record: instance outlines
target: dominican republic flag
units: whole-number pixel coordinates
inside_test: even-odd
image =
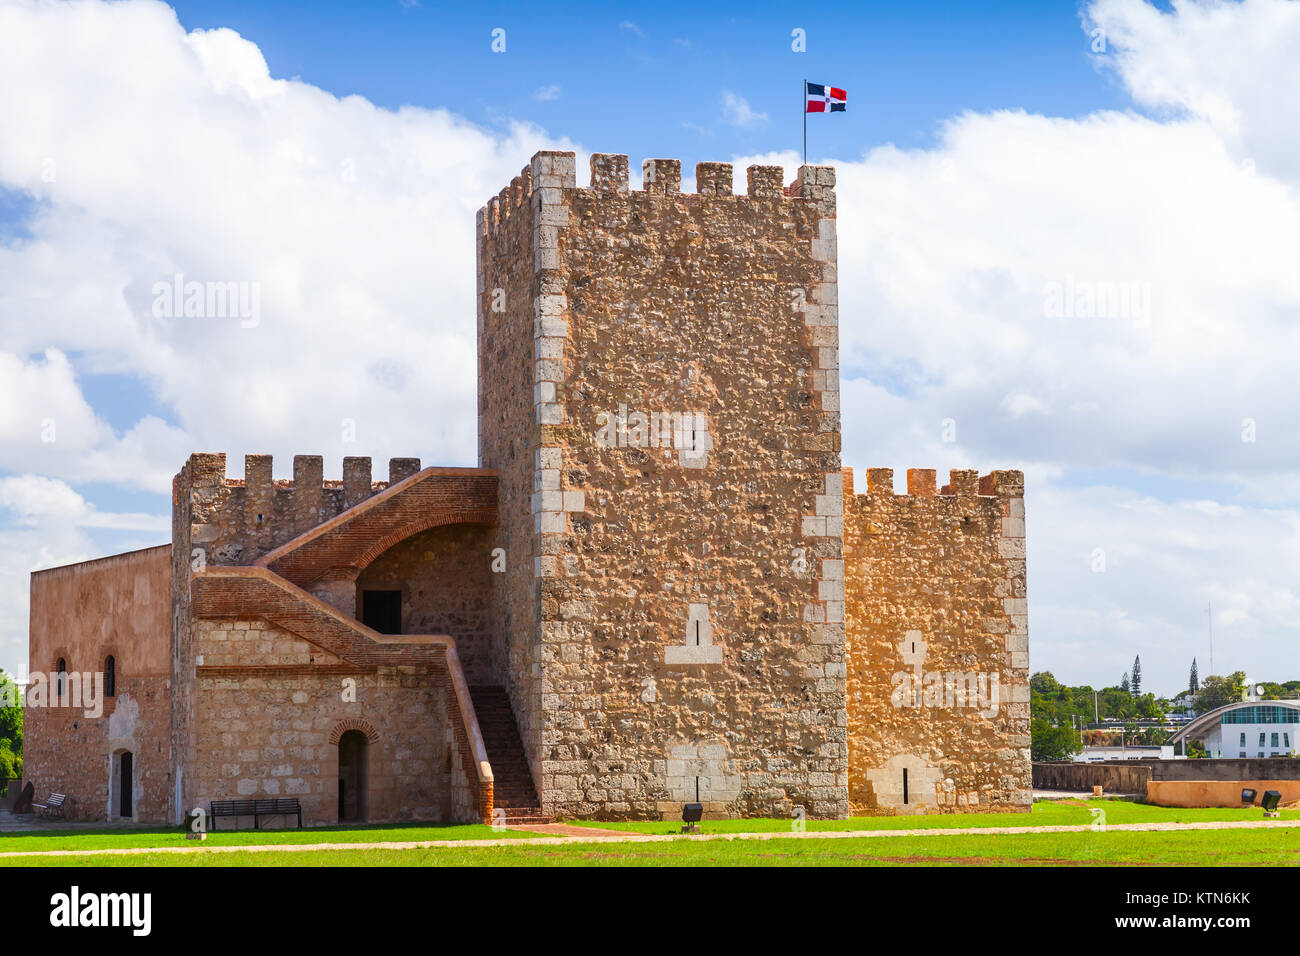
[[[846,111],[846,92],[842,89],[806,82],[806,113]]]

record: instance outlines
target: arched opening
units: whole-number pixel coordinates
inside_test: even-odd
[[[355,584],[358,619],[381,634],[447,634],[455,639],[457,652],[470,685],[500,686],[504,679],[505,650],[497,635],[491,611],[494,580],[505,566],[494,564],[495,528],[468,523],[453,523],[426,529],[400,541],[380,553],[358,574]]]
[[[338,742],[338,818],[340,822],[362,822],[366,820],[368,779],[367,774],[368,743],[366,735],[361,730],[351,729],[342,734]]]
[[[116,697],[115,678],[115,658],[112,654],[106,657],[104,672],[104,692],[106,697]]]
[[[134,779],[135,773],[134,756],[131,751],[122,750],[113,754],[110,771],[111,775],[109,791],[109,818],[119,820],[134,820]]]

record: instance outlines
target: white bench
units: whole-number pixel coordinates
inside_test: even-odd
[[[41,815],[50,816],[63,816],[63,810],[66,799],[66,795],[59,793],[52,793],[45,803],[33,803],[32,808],[39,811]]]

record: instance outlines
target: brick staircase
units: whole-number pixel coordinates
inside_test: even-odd
[[[553,822],[552,818],[543,814],[534,786],[507,691],[500,686],[473,686],[469,690],[494,778],[493,806],[505,810],[505,824],[532,824]]]

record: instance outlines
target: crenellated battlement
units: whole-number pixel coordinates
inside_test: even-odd
[[[599,195],[631,197],[627,154],[591,154],[589,184],[579,188],[576,179],[576,160],[573,152],[539,151],[517,177],[478,211],[478,235],[493,236],[522,215],[528,216],[528,227],[535,225],[532,216],[545,205],[560,205],[564,190],[581,190]],[[750,165],[746,172],[747,187],[745,196],[734,195],[734,164],[723,162],[701,162],[695,166],[696,193],[682,193],[682,161],[658,158],[643,160],[641,194],[673,198],[679,201],[698,201],[702,198],[771,201],[811,201],[821,204],[824,215],[833,215],[835,176],[833,166],[802,166],[794,182],[786,186],[782,166]]]
[[[995,470],[982,476],[975,469],[953,469],[949,471],[949,483],[937,488],[937,470],[916,468],[906,471],[907,497],[923,498],[946,497],[977,497],[1022,498],[1024,493],[1023,472],[1016,470]],[[894,492],[894,470],[890,468],[870,468],[866,470],[867,489],[856,494],[884,497],[905,497]],[[843,472],[843,486],[845,495],[854,495],[854,478],[852,468],[844,467]]]
[[[387,481],[373,481],[371,457],[344,457],[341,479],[324,479],[322,456],[295,455],[292,480],[273,478],[273,456],[262,454],[245,455],[243,478],[227,477],[227,456],[223,453],[197,453],[192,455],[173,483],[176,501],[187,501],[192,517],[189,533],[191,547],[203,548],[205,563],[228,565],[246,565],[282,544],[357,505],[381,491],[420,472],[419,458],[394,458],[389,461]]]
[[[186,467],[192,467],[195,474],[211,478],[219,475],[227,487],[257,488],[347,490],[349,498],[356,496],[355,503],[420,471],[422,461],[418,458],[390,458],[388,480],[372,480],[372,457],[343,457],[341,479],[324,479],[323,474],[323,457],[315,455],[295,455],[293,461],[293,479],[272,479],[273,456],[265,454],[245,454],[244,478],[235,478],[227,476],[227,455],[223,453],[193,453]]]

